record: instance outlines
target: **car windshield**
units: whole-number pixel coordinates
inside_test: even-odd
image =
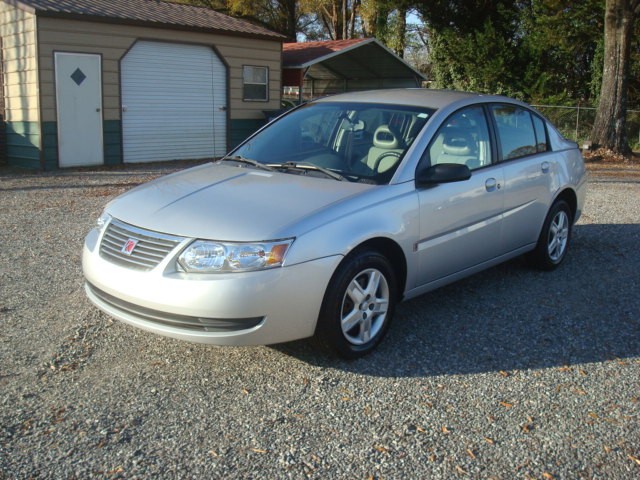
[[[323,102],[305,105],[281,118],[229,154],[227,158],[246,163],[252,161],[280,171],[360,182],[378,184],[388,183],[408,149],[432,114],[434,109],[406,106],[363,103]]]

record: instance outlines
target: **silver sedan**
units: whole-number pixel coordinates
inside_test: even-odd
[[[111,202],[86,238],[82,260],[88,296],[95,305],[117,319],[152,332],[189,341],[223,345],[270,344],[314,336],[344,357],[355,358],[370,352],[385,337],[398,301],[409,299],[522,254],[540,269],[554,270],[567,255],[573,225],[580,216],[584,204],[586,175],[583,160],[575,143],[565,140],[549,121],[523,103],[506,97],[416,89],[361,92],[328,97],[294,109],[260,130],[221,160],[178,172],[133,189]]]

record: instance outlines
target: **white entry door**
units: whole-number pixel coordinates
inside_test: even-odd
[[[59,162],[60,167],[99,165],[103,164],[104,159],[103,144],[103,133],[101,63],[100,55],[55,52],[55,71]]]

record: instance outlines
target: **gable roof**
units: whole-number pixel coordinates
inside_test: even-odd
[[[156,0],[4,0],[8,3],[38,16],[67,18],[90,21],[97,21],[159,27],[184,30],[197,30],[232,35],[256,37],[273,40],[285,40],[284,36],[244,20],[231,17],[207,8]]]
[[[374,38],[355,39],[313,42],[283,43],[283,52],[282,68],[286,70],[305,70],[305,76],[313,78],[339,78],[350,79],[367,77],[372,78],[415,78],[425,80],[425,76],[410,65],[380,42]]]
[[[316,63],[322,61],[325,57],[329,57],[336,53],[343,53],[364,42],[370,43],[373,39],[358,38],[360,39],[352,39],[328,41],[285,43],[283,45],[283,68],[304,68],[312,63]]]

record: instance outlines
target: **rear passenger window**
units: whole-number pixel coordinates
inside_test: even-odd
[[[536,137],[536,131],[534,127],[531,113],[523,108],[511,105],[492,105],[491,109],[497,128],[499,143],[501,147],[503,160],[513,159],[537,153],[540,147]],[[546,136],[544,140],[546,150]]]
[[[544,122],[541,118],[535,115],[532,115],[533,121],[536,137],[536,148],[537,152],[543,152],[548,150],[548,141],[545,127]]]

